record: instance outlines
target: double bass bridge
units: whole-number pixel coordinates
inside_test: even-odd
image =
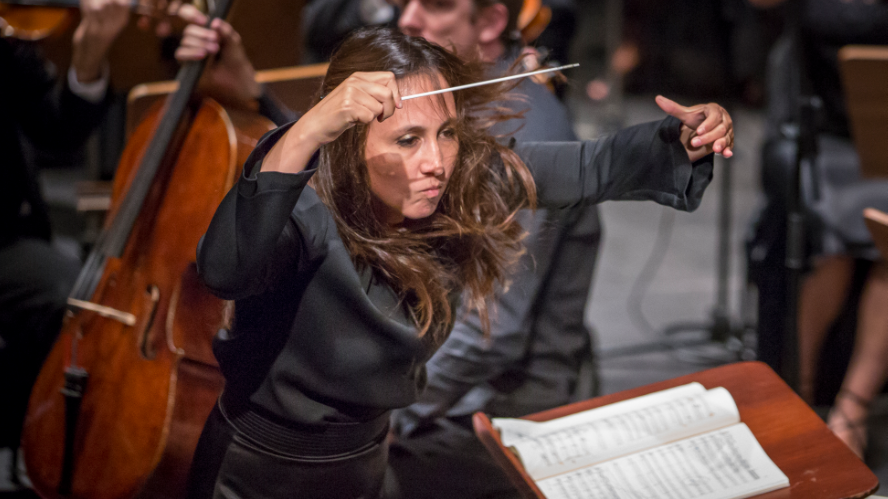
[[[93,312],[100,316],[115,320],[131,327],[136,325],[137,319],[135,315],[112,308],[87,301],[72,298],[68,298],[67,301],[68,306],[79,310],[85,310]]]

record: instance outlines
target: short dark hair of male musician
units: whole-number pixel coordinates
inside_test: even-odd
[[[496,56],[489,56],[519,42],[518,20],[524,1],[520,0],[311,0],[303,10],[302,26],[305,52],[302,59],[307,63],[326,61],[339,42],[355,28],[373,24],[396,24],[407,34],[421,36],[444,47],[453,46],[459,54],[480,47],[487,60],[495,60]]]

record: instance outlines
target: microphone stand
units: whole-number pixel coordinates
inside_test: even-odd
[[[787,191],[787,230],[785,266],[787,270],[786,291],[787,300],[784,333],[782,344],[782,361],[780,365],[780,374],[790,387],[797,391],[799,387],[798,316],[801,282],[805,264],[805,221],[803,191],[803,170],[806,166],[812,172],[817,152],[816,125],[822,103],[819,97],[806,96],[799,99],[799,116],[796,140],[797,148],[795,165],[792,179]]]
[[[741,345],[744,328],[735,326],[732,322],[729,313],[729,289],[731,246],[732,174],[729,161],[717,155],[717,163],[722,164],[719,187],[720,196],[718,222],[716,271],[717,275],[717,296],[716,303],[711,313],[711,320],[707,322],[684,322],[665,327],[662,333],[664,337],[688,331],[699,331],[705,333],[705,337],[674,341],[661,341],[599,350],[599,357],[603,359],[634,355],[652,352],[717,343],[727,346],[732,339],[738,339]],[[728,47],[728,38],[721,39],[727,62],[731,60],[731,53]],[[742,346],[738,351],[733,353],[738,361],[742,356],[743,352]],[[724,4],[721,12],[725,12]]]

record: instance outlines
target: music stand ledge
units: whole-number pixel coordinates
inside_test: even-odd
[[[755,496],[761,499],[847,499],[868,497],[879,487],[878,479],[864,463],[828,429],[824,422],[790,388],[770,367],[761,362],[752,361],[732,364],[613,394],[603,396],[523,417],[531,421],[545,421],[582,411],[696,381],[708,389],[721,386],[731,393],[739,409],[741,422],[746,423],[768,455],[790,480],[790,487]],[[545,497],[524,469],[514,454],[503,446],[498,434],[485,414],[479,412],[472,417],[476,434],[522,495],[529,499]]]

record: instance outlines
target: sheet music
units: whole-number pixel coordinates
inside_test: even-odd
[[[623,414],[668,401],[684,397],[689,397],[705,393],[706,389],[699,383],[694,382],[687,384],[597,408],[573,414],[549,421],[539,422],[510,418],[493,418],[492,425],[499,430],[503,445],[510,446],[529,437],[534,437],[584,423],[593,420],[606,418],[618,414]]]
[[[746,425],[741,423],[732,426],[592,466],[538,481],[537,485],[548,499],[740,499],[789,485],[788,479],[768,457]]]
[[[522,437],[514,441],[511,446],[520,457],[525,468],[533,478],[539,479],[670,442],[730,425],[739,421],[739,413],[729,393],[721,387],[712,390],[663,399],[652,405],[644,405],[629,412],[613,411],[598,414],[584,422],[536,435]]]

